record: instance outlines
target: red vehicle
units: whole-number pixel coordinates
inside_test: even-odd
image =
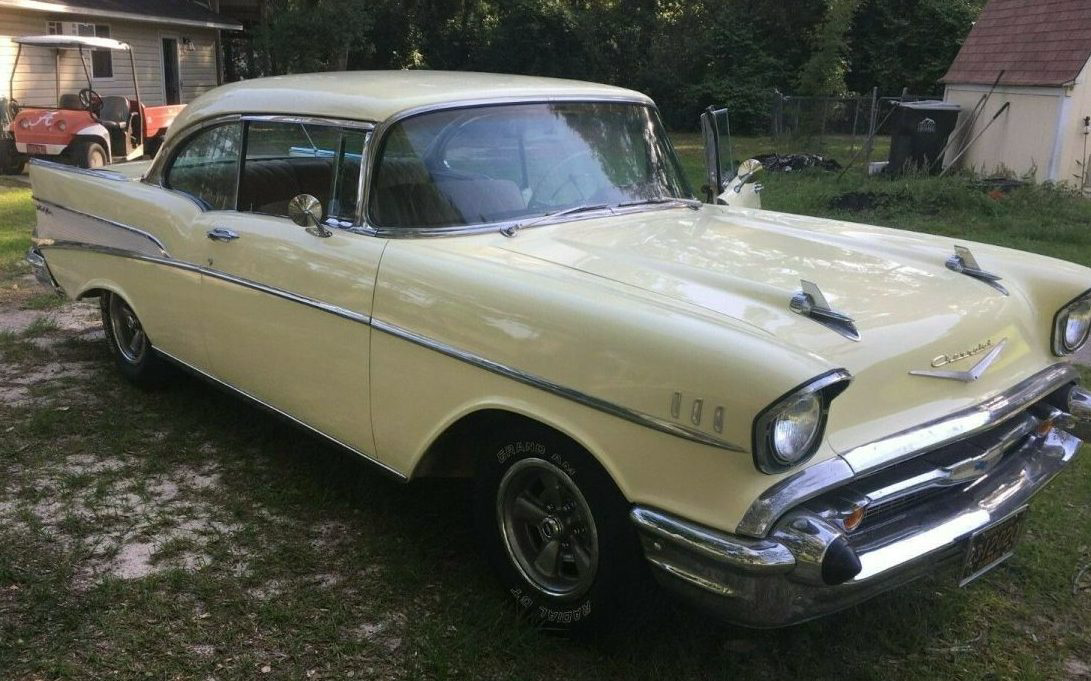
[[[129,44],[106,38],[62,35],[18,36],[13,40],[18,46],[9,86],[11,92],[24,47],[53,49],[58,68],[56,77],[57,107],[22,107],[13,99],[8,103],[11,123],[0,141],[0,171],[19,174],[29,156],[69,162],[84,168],[96,168],[118,160],[131,160],[156,152],[169,125],[185,104],[147,107],[141,102],[132,52]],[[88,66],[88,52],[103,49],[128,52],[133,76],[132,99],[124,96],[103,96],[94,90]],[[62,50],[77,50],[88,85],[76,93],[61,93],[60,59]]]

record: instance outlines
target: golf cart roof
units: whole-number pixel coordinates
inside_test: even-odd
[[[12,39],[16,44],[62,49],[105,49],[126,51],[130,50],[129,44],[108,38],[85,36],[57,35],[40,35],[36,36],[20,36]]]

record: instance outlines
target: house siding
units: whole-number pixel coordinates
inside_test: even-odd
[[[1084,189],[1091,189],[1091,136],[1085,134],[1084,118],[1091,116],[1091,62],[1089,62],[1077,78],[1071,90],[1067,117],[1063,124],[1064,142],[1061,158],[1061,179],[1071,184],[1079,184],[1082,179]]]
[[[6,98],[12,96],[23,105],[56,106],[56,81],[53,51],[47,48],[24,47],[17,73],[9,93],[9,80],[18,46],[12,41],[13,36],[46,34],[48,21],[107,24],[111,31],[110,37],[132,45],[142,101],[149,105],[165,104],[162,57],[161,36],[179,37],[182,89],[182,102],[187,103],[217,85],[216,31],[212,29],[97,18],[92,15],[57,14],[0,10],[0,90]],[[123,52],[113,52],[113,78],[93,79],[93,88],[103,96],[118,95],[133,98],[132,77],[129,55]],[[86,79],[76,51],[62,49],[60,60],[60,93],[75,93],[86,85]],[[181,50],[181,37],[189,38],[194,51]]]
[[[993,117],[1005,103],[1010,103],[1009,109],[993,122],[962,158],[960,166],[986,175],[1006,171],[1040,181],[1049,179],[1056,140],[1056,128],[1063,88],[1007,86],[998,88],[991,96],[972,129],[966,131],[960,144],[952,144],[946,160],[950,163],[959,148],[983,131]],[[960,122],[967,116],[990,86],[948,84],[945,99],[962,107]]]

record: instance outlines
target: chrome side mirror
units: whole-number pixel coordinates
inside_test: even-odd
[[[749,184],[756,182],[758,176],[764,169],[763,165],[755,159],[749,159],[742,162],[739,166],[735,188],[736,193],[740,192],[743,186]]]
[[[331,231],[322,224],[323,210],[321,202],[314,196],[307,194],[300,194],[290,200],[288,206],[288,213],[291,220],[296,224],[304,228],[308,233],[317,237],[326,238],[332,235]]]

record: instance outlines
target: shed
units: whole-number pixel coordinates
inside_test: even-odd
[[[961,136],[964,142],[979,134],[1005,103],[1010,104],[964,155],[963,165],[985,174],[1006,171],[1043,181],[1061,182],[1074,186],[1091,188],[1091,174],[1088,170],[1091,150],[1091,2],[1085,0],[989,0],[942,81],[945,85],[945,99],[961,105],[965,112],[971,111],[1003,70],[1004,74],[972,129]]]
[[[49,34],[105,37],[128,43],[132,49],[142,101],[149,105],[186,103],[222,82],[220,31],[241,29],[240,23],[214,12],[215,2],[208,5],[188,0],[0,0],[0,80],[5,98],[13,98],[25,105],[56,106],[58,93],[74,93],[87,85],[78,52],[68,51],[55,55],[49,50],[24,50],[9,92],[9,80],[16,52],[13,37]],[[116,95],[132,97],[132,68],[128,59],[119,58],[108,50],[96,50],[89,57],[87,65],[94,89],[103,96]]]

